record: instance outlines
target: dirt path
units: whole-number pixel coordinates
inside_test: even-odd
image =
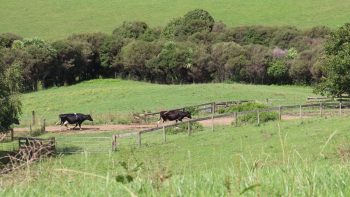
[[[115,131],[136,131],[149,128],[153,128],[157,126],[157,124],[155,123],[150,123],[148,124],[137,124],[125,125],[121,124],[109,125],[84,125],[83,124],[81,132],[79,129],[72,130],[68,130],[63,126],[64,127],[56,126],[47,126],[46,129],[49,132],[63,132],[67,133],[72,132],[76,133],[87,132],[94,132]],[[233,118],[229,117],[224,117],[222,118],[214,119],[214,125],[230,125],[233,120]],[[211,125],[211,121],[213,120],[202,120],[204,121],[199,121],[199,123],[206,127],[212,126]],[[17,132],[23,132],[28,131],[28,128],[15,128],[14,131]],[[172,124],[175,122],[167,122],[164,124],[169,125],[167,124]],[[72,128],[72,126],[69,127]]]
[[[72,130],[68,130],[64,127],[56,126],[47,126],[46,129],[49,132],[75,133],[92,133],[110,131],[138,131],[144,129],[153,128],[157,126],[157,124],[155,123],[150,123],[148,124],[138,124],[124,125],[120,124],[112,125],[84,125],[83,124],[81,132],[79,129]],[[221,117],[223,118],[218,118],[213,120],[213,124],[215,125],[230,125],[234,121],[234,117]],[[299,119],[299,116],[283,115],[281,120],[292,120]],[[201,124],[205,127],[210,127],[212,124],[212,120],[210,119],[208,120],[199,121],[200,125]],[[28,131],[28,128],[15,128],[14,132],[23,132]],[[175,123],[173,122],[167,122],[166,125]],[[307,116],[303,116],[303,118],[308,118]],[[69,127],[72,128],[72,126]]]

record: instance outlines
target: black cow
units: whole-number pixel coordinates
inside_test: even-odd
[[[60,123],[61,126],[64,125],[69,129],[68,126],[68,124],[75,124],[75,127],[73,129],[77,127],[79,124],[79,128],[81,131],[81,124],[86,120],[94,121],[93,120],[91,116],[92,115],[86,115],[79,113],[72,113],[68,114],[59,114],[59,117],[60,121],[56,124]]]
[[[170,121],[174,121],[175,119],[176,123],[179,121],[183,122],[182,121],[182,119],[186,117],[191,119],[191,113],[187,111],[173,110],[169,111],[162,111],[160,112],[160,116],[159,120],[157,124],[157,128],[161,119],[163,123],[168,120]]]

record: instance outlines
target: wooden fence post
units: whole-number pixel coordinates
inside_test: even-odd
[[[36,119],[35,116],[35,111],[33,109],[32,114],[32,123],[34,126],[36,122],[35,119]]]
[[[214,131],[214,115],[212,112],[211,121],[211,127],[213,133]]]
[[[116,135],[113,135],[112,138],[112,151],[116,151]]]
[[[31,137],[32,134],[32,125],[30,123],[29,128],[29,133]]]
[[[215,113],[215,112],[216,108],[215,110],[216,106],[215,102],[213,102],[212,105],[212,109],[211,110],[212,114]]]
[[[320,114],[321,118],[323,114],[323,110],[321,109],[323,109],[322,104],[321,102],[320,105]]]
[[[237,128],[238,124],[238,116],[237,112],[234,112],[234,124]]]
[[[162,131],[163,129],[163,134],[164,142],[166,142],[167,141],[166,137],[166,133],[165,126],[163,124]]]
[[[342,103],[340,101],[339,106],[339,114],[341,117],[342,113]]]
[[[11,133],[10,132],[11,137],[11,141],[15,140],[14,139],[14,129],[12,127],[10,131]]]
[[[137,139],[139,147],[141,147],[141,132],[138,132],[137,137]]]
[[[190,121],[187,121],[188,126],[187,124],[188,131],[188,135],[191,136],[192,131]]]
[[[43,119],[43,124],[42,125],[41,132],[45,132],[46,130],[46,119]]]
[[[279,121],[283,120],[282,119],[282,113],[281,106],[279,106]]]
[[[257,124],[260,125],[260,114],[258,109],[257,112]]]
[[[301,120],[302,118],[302,105],[300,105],[299,108],[299,116]]]

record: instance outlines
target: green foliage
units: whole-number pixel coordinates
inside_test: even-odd
[[[188,71],[192,65],[192,60],[193,52],[192,48],[183,43],[173,42],[171,41],[166,43],[162,46],[161,51],[148,62],[147,63],[147,68],[155,71],[152,74],[155,79],[151,80],[163,83],[168,83],[185,82],[186,77],[187,79]]]
[[[350,94],[350,83],[349,85],[350,77],[349,75],[350,67],[350,23],[346,23],[346,24],[339,28],[336,32],[332,33],[331,37],[327,41],[325,52],[325,58],[323,62],[323,68],[324,78],[322,78],[320,83],[315,90],[317,92],[337,97],[341,96],[343,94]]]
[[[246,103],[238,104],[229,106],[228,108],[223,108],[219,109],[219,113],[239,112],[244,111],[249,111],[253,110],[262,109],[268,108],[268,106],[260,103],[252,102],[248,102]]]
[[[186,13],[183,18],[183,30],[185,35],[189,35],[193,34],[197,32],[207,31],[209,32],[211,31],[213,27],[215,22],[213,17],[206,11],[202,9],[196,9]]]
[[[276,112],[260,112],[259,115],[260,123],[264,123],[270,121],[278,120],[278,113]],[[251,113],[241,116],[239,116],[238,119],[241,122],[246,123],[250,123],[254,124],[257,123],[257,113]]]
[[[124,172],[116,176],[115,180],[120,183],[127,184],[134,181],[135,177],[136,179],[137,177],[138,172],[142,169],[143,163],[138,163],[134,166],[129,166],[129,164],[128,163],[124,161],[120,161],[119,164],[123,169]]]
[[[22,37],[19,36],[15,34],[11,33],[3,33],[1,34],[0,35],[0,48],[2,47],[7,48],[11,48],[13,42],[17,40],[22,40]]]
[[[184,133],[188,133],[188,124],[186,122],[182,122],[184,123],[177,125],[179,126],[174,127],[170,127],[166,128],[166,133],[169,134],[175,134]],[[199,132],[204,130],[204,128],[200,123],[196,122],[192,122],[190,123],[190,127],[193,133],[194,132]]]
[[[186,13],[183,17],[174,19],[167,24],[164,29],[162,33],[162,35],[166,38],[171,38],[188,36],[198,32],[209,32],[211,31],[213,27],[215,22],[212,16],[207,11],[200,9],[196,9]]]
[[[148,26],[145,22],[135,21],[124,21],[122,25],[114,30],[113,33],[115,35],[127,38],[137,38],[144,34],[148,28]]]
[[[278,81],[282,81],[286,80],[286,77],[288,77],[288,67],[281,61],[277,61],[268,67],[267,72],[268,76],[270,76],[272,78],[277,80]]]
[[[0,62],[0,119],[0,132],[7,132],[13,123],[19,124],[19,116],[21,113],[21,103],[19,99],[18,92],[21,88],[22,82],[21,69],[21,65],[17,62],[12,64],[8,66],[7,65],[3,65],[1,61]],[[2,59],[1,56],[1,51],[0,54],[0,59]]]

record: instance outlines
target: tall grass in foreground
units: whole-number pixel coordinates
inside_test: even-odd
[[[350,152],[348,128],[349,128],[348,118],[319,118],[310,120],[266,123],[259,126],[244,126],[239,128],[227,127],[217,127],[214,132],[206,130],[199,132],[194,132],[190,138],[185,134],[169,135],[168,142],[162,143],[162,133],[146,135],[141,148],[136,148],[134,139],[123,141],[119,151],[115,152],[94,154],[85,153],[73,155],[60,156],[43,161],[19,171],[0,177],[0,196],[172,196],[237,196],[241,194],[245,196],[350,196],[350,168],[349,164]]]
[[[9,175],[13,177],[9,182],[1,183],[1,196],[117,196],[198,196],[235,196],[242,194],[245,196],[346,196],[350,195],[350,188],[346,186],[350,183],[350,169],[348,165],[326,165],[322,166],[316,165],[313,162],[301,157],[297,152],[291,152],[286,155],[286,161],[273,160],[266,158],[268,160],[262,160],[258,158],[255,160],[249,160],[242,155],[237,155],[238,164],[225,169],[204,171],[200,173],[191,172],[191,169],[184,169],[182,174],[173,175],[163,166],[159,166],[154,169],[141,169],[134,173],[132,182],[121,183],[116,181],[116,175],[126,173],[122,170],[117,168],[111,164],[106,173],[90,173],[86,161],[92,155],[82,155],[81,160],[86,169],[81,171],[64,168],[60,159],[50,161],[45,164],[39,164],[36,169],[28,168],[24,171]],[[97,161],[94,165],[98,165]]]

